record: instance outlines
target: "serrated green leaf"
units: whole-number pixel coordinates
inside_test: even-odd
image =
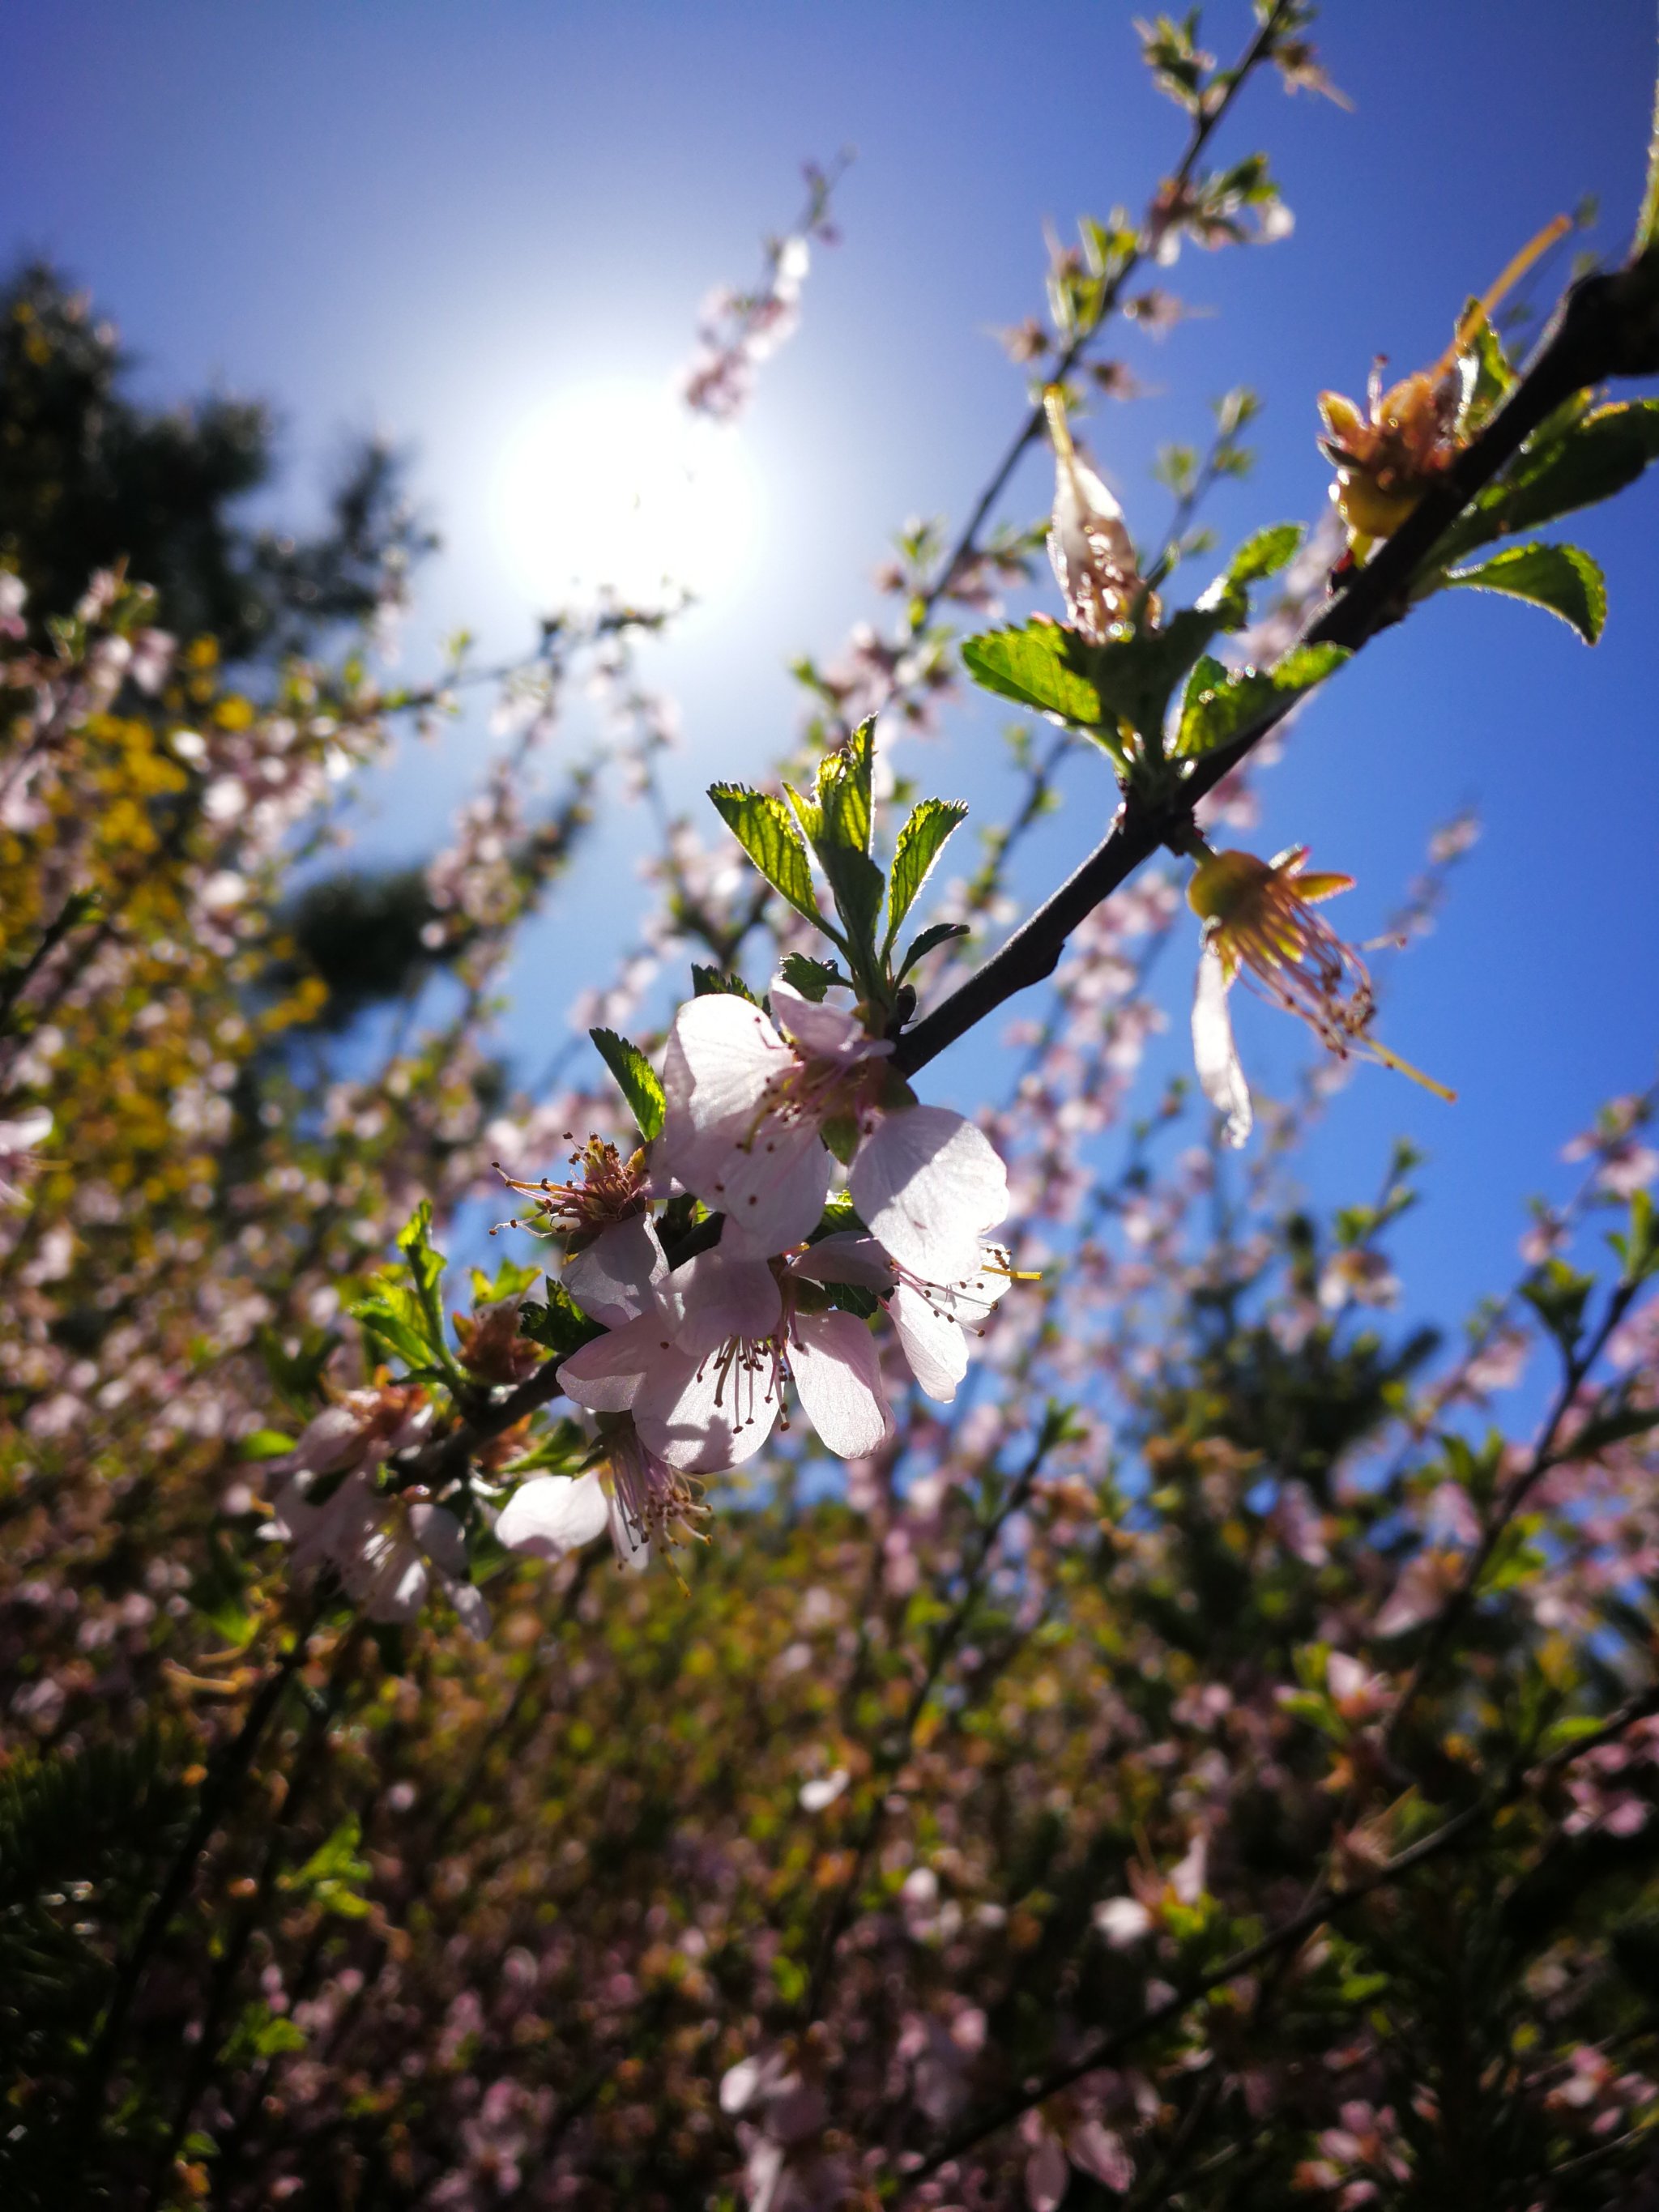
[[[808,799],[786,783],[785,791],[828,879],[849,944],[820,920],[820,926],[848,951],[857,972],[873,966],[875,927],[885,884],[881,872],[863,848],[870,834],[868,723],[857,733],[866,738],[863,752],[856,757],[849,748],[829,755],[820,768],[816,787],[822,798]]]
[[[1269,711],[1319,684],[1350,656],[1346,648],[1328,644],[1294,647],[1270,671],[1247,669],[1231,673],[1207,654],[1195,663],[1182,701],[1175,747],[1177,755],[1191,758],[1229,742]]]
[[[389,1356],[401,1361],[413,1374],[428,1373],[440,1366],[437,1348],[432,1344],[427,1317],[416,1294],[402,1283],[382,1279],[373,1291],[348,1304],[347,1311]]]
[[[588,1034],[621,1090],[642,1136],[649,1142],[659,1134],[665,1115],[665,1102],[659,1080],[643,1053],[629,1041],[608,1029],[594,1028]]]
[[[944,846],[969,811],[964,803],[928,799],[919,802],[898,834],[889,883],[887,945],[890,948],[900,927],[920,893]]]
[[[806,848],[784,802],[773,796],[736,784],[716,784],[709,788],[708,796],[763,876],[795,910],[820,927],[826,926],[816,898]]]
[[[779,968],[784,980],[803,996],[816,1004],[821,1003],[830,988],[849,986],[849,980],[834,963],[818,961],[803,954],[792,952],[783,957]]]
[[[1267,578],[1283,569],[1297,553],[1305,534],[1303,526],[1295,522],[1267,526],[1253,534],[1237,552],[1227,567],[1227,575],[1235,584],[1246,584]]]
[[[722,971],[711,966],[694,963],[691,967],[694,996],[724,994],[738,996],[752,1005],[758,1005],[759,1001],[741,978],[734,973]]]
[[[1155,740],[1170,696],[1218,629],[1237,629],[1248,617],[1248,592],[1224,575],[1214,580],[1193,607],[1176,611],[1160,629],[1133,633],[1097,647],[1058,625],[1036,623],[1023,629],[989,633],[963,645],[963,660],[982,685],[1088,730],[1109,751],[1116,751],[1116,738],[1126,728]]]
[[[413,1282],[416,1314],[428,1351],[440,1369],[453,1369],[453,1364],[448,1346],[441,1293],[447,1262],[443,1255],[436,1251],[430,1241],[432,1211],[430,1200],[422,1200],[398,1240],[398,1249],[403,1254]],[[388,1276],[378,1279],[389,1283]]]
[[[1588,644],[1595,644],[1602,632],[1607,611],[1605,582],[1598,565],[1585,551],[1574,545],[1536,543],[1504,550],[1476,567],[1449,570],[1443,579],[1447,585],[1498,592],[1542,607],[1568,623]]]
[[[826,846],[869,854],[872,835],[873,718],[866,718],[843,746],[828,752],[819,764],[814,789],[821,821],[821,836]]]
[[[981,687],[1085,728],[1102,726],[1109,719],[1101,696],[1080,661],[1080,641],[1074,633],[1054,623],[1035,623],[1020,629],[991,632],[967,640],[961,649],[963,663]]]
[[[1466,406],[1463,424],[1466,432],[1480,426],[1516,381],[1516,372],[1489,317],[1482,313],[1472,329],[1467,329],[1462,352],[1474,362],[1474,380]],[[1471,298],[1466,306],[1465,317],[1480,306],[1478,299]]]
[[[519,1332],[562,1359],[605,1333],[602,1326],[584,1312],[562,1285],[550,1278],[545,1302],[526,1300],[519,1310]]]
[[[896,980],[902,981],[915,964],[929,952],[947,942],[971,934],[969,924],[947,922],[934,924],[920,933],[911,944],[902,962]]]
[[[1446,538],[1453,556],[1494,539],[1531,530],[1621,492],[1659,457],[1659,400],[1615,400],[1604,407],[1584,408],[1574,402],[1537,429],[1504,480],[1486,489]]]

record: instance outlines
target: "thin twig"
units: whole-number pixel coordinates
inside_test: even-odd
[[[1463,1841],[1504,1808],[1659,1709],[1659,1686],[1631,1698],[1601,1727],[1535,1765],[1516,1764],[1500,1784],[1372,1872],[1347,1884],[1323,1887],[1294,1915],[1255,1942],[1240,1949],[1149,2008],[1127,2027],[1109,2033],[995,2109],[966,2124],[903,2177],[905,2192],[1073,2083],[1103,2066],[1115,2064],[1125,2051],[1178,2017],[1206,1995],[1304,1941],[1328,1923]]]
[[[1480,490],[1494,478],[1548,416],[1573,394],[1619,373],[1646,373],[1636,345],[1650,309],[1640,289],[1632,294],[1629,270],[1586,277],[1569,289],[1532,362],[1492,418],[1408,518],[1304,629],[1298,644],[1334,643],[1353,652],[1404,617],[1410,586],[1435,546]],[[1048,976],[1072,932],[1159,847],[1189,826],[1193,810],[1291,710],[1288,696],[1227,744],[1199,759],[1172,799],[1154,805],[1131,791],[1126,797],[1105,839],[1063,885],[958,989],[897,1041],[892,1065],[907,1076],[923,1066],[1018,992]]]

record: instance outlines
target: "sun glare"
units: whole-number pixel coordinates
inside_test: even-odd
[[[503,449],[493,488],[495,535],[514,579],[540,610],[608,585],[629,599],[643,603],[661,597],[665,584],[683,586],[702,602],[717,600],[732,591],[758,550],[763,503],[758,474],[738,431],[691,416],[674,395],[656,386],[611,384],[569,389],[523,422]]]

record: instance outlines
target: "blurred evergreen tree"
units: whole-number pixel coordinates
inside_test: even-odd
[[[347,452],[330,500],[330,526],[310,539],[250,527],[235,518],[236,504],[271,480],[274,460],[274,419],[264,403],[215,396],[152,411],[127,392],[133,362],[113,327],[46,262],[21,265],[0,291],[0,564],[21,574],[37,615],[73,607],[93,571],[126,558],[130,573],[158,590],[165,625],[181,638],[212,635],[227,661],[246,662],[309,649],[332,626],[365,621],[381,602],[387,577],[406,570],[438,542],[411,513],[404,495],[401,457],[380,440],[360,440]]]

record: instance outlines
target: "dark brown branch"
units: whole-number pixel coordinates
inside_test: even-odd
[[[1650,335],[1659,310],[1659,260],[1582,279],[1565,296],[1532,362],[1491,421],[1400,528],[1304,629],[1299,644],[1334,643],[1353,651],[1404,616],[1410,586],[1441,538],[1480,490],[1496,477],[1542,422],[1571,395],[1613,374],[1650,374],[1659,366]],[[1050,975],[1072,932],[1171,835],[1189,823],[1192,810],[1290,711],[1288,699],[1196,764],[1173,804],[1156,811],[1130,794],[1104,840],[1074,873],[972,977],[898,1040],[894,1065],[906,1075],[923,1066],[1018,991]]]

